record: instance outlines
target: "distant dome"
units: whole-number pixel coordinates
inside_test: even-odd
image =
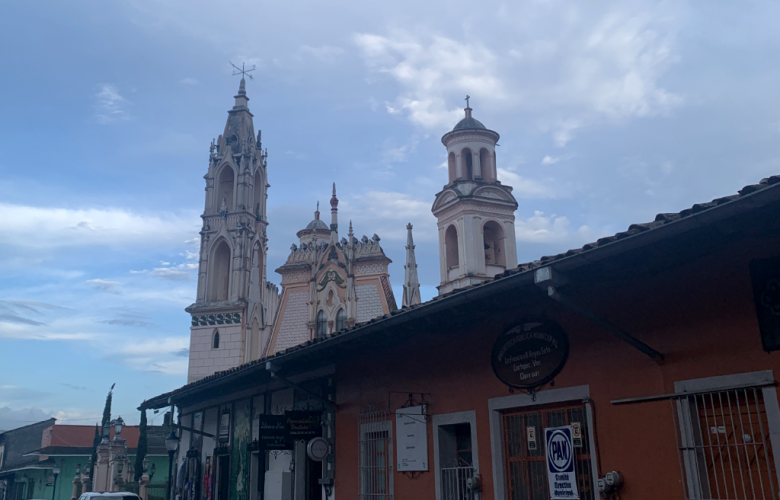
[[[305,229],[310,230],[329,230],[329,228],[323,221],[318,219],[314,219],[309,223]]]
[[[474,129],[481,129],[486,130],[486,127],[479,121],[469,116],[461,120],[453,129],[453,131],[461,130]]]

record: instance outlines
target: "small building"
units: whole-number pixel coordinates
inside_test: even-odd
[[[0,469],[0,500],[21,500],[38,499],[69,500],[86,491],[93,491],[92,474],[89,463],[92,455],[95,427],[79,425],[57,425],[54,418],[0,434]],[[167,429],[161,426],[149,426],[147,430],[148,460],[155,470],[150,491],[153,497],[164,498],[167,475],[168,456],[164,443]],[[114,483],[121,481],[121,491],[137,491],[137,486],[134,482],[134,463],[140,431],[139,426],[124,426],[121,435],[124,440],[127,468],[114,474],[110,484],[104,485],[101,491],[115,489],[120,486]],[[113,441],[116,436],[112,425],[108,440]],[[57,477],[53,475],[54,465],[60,469]]]

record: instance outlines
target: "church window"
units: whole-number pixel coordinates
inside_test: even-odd
[[[456,161],[455,154],[451,152],[448,156],[448,166],[449,184],[455,181],[457,177],[456,166]]]
[[[223,200],[227,210],[230,211],[234,210],[234,177],[235,179],[233,168],[227,164],[223,166],[218,178],[218,195],[217,204],[218,210],[222,210]]]
[[[484,148],[480,150],[480,167],[481,175],[484,180],[489,182],[493,180],[490,154],[487,149]]]
[[[212,253],[209,280],[209,289],[208,300],[213,302],[216,301],[228,301],[229,291],[230,268],[231,252],[230,247],[224,239],[217,244]]]
[[[316,336],[321,337],[327,335],[327,322],[326,315],[324,311],[320,310],[317,315],[316,328]]]
[[[467,148],[461,151],[461,161],[462,165],[465,170],[465,178],[469,180],[474,180],[473,171],[473,162],[471,149]]]
[[[340,331],[346,328],[346,313],[344,309],[339,309],[339,310],[336,317],[336,331]]]
[[[458,235],[454,225],[450,225],[446,231],[445,236],[445,245],[446,265],[448,270],[459,267]]]
[[[486,266],[500,266],[505,267],[504,234],[502,227],[494,221],[488,221],[483,228],[483,237],[485,256],[485,262]]]
[[[218,349],[220,344],[220,336],[218,330],[215,330],[213,335],[212,346],[213,349]]]

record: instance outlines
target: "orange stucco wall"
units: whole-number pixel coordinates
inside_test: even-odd
[[[652,277],[592,286],[572,297],[664,354],[667,360],[663,366],[584,319],[551,301],[544,312],[556,319],[567,332],[571,346],[567,364],[555,380],[555,389],[588,384],[595,413],[595,433],[601,473],[617,469],[626,477],[620,500],[645,499],[684,499],[670,402],[666,400],[626,405],[611,405],[613,399],[655,395],[674,392],[674,381],[771,369],[780,374],[780,353],[768,354],[762,351],[751,288],[748,264],[752,258],[764,258],[780,254],[780,238],[741,242],[690,263],[672,267]],[[476,411],[480,470],[484,484],[483,499],[494,499],[488,399],[510,395],[509,390],[494,375],[490,366],[490,351],[495,340],[507,324],[507,317],[493,317],[470,331],[448,334],[421,334],[403,345],[389,350],[367,350],[361,359],[337,367],[337,398],[340,406],[336,419],[336,494],[339,499],[358,499],[358,413],[369,404],[393,412],[403,404],[406,396],[389,391],[428,393],[431,415],[472,410]],[[394,492],[397,499],[433,499],[435,488],[432,427],[428,426],[430,471],[413,479],[394,471]],[[540,313],[517,303],[518,315]]]

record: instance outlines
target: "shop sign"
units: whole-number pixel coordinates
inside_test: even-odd
[[[526,321],[510,328],[497,339],[492,350],[491,362],[494,373],[505,384],[511,387],[530,390],[545,384],[554,378],[564,366],[568,356],[569,346],[568,339],[564,331],[555,323],[545,320]]]
[[[258,445],[259,449],[272,450],[283,450],[292,449],[290,442],[287,438],[286,419],[285,415],[269,415],[263,414],[258,416],[259,424],[259,436]]]
[[[546,458],[550,496],[551,500],[566,499],[579,499],[574,459],[574,450],[571,425],[561,427],[545,428]]]
[[[222,410],[224,411],[220,414],[219,431],[218,437],[220,442],[224,443],[229,441],[230,435],[230,414],[228,410]]]
[[[427,425],[422,405],[396,409],[396,427],[398,467],[398,471],[402,472],[409,471],[428,471],[427,440]]]
[[[288,437],[290,441],[297,440],[308,440],[315,437],[321,436],[322,432],[321,415],[321,411],[286,411],[284,416],[286,420],[286,425]]]

